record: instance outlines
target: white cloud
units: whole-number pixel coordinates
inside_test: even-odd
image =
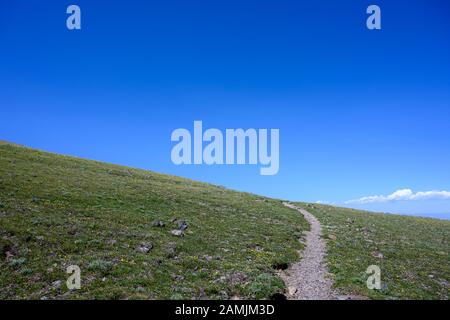
[[[347,204],[357,203],[361,204],[374,203],[394,201],[403,201],[420,200],[443,199],[450,199],[450,191],[438,191],[436,190],[432,191],[418,192],[414,192],[410,189],[400,189],[389,195],[381,195],[367,196],[357,199],[344,202]]]

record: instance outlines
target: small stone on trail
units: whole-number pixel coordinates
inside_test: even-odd
[[[290,287],[288,288],[289,294],[289,295],[293,296],[296,292],[297,294],[297,288],[295,287]]]

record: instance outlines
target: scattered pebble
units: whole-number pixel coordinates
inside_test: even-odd
[[[182,231],[184,231],[188,229],[188,225],[186,221],[178,221],[177,226],[178,224],[178,229]]]
[[[153,244],[151,243],[143,243],[136,249],[142,253],[146,254],[150,252],[153,248]]]
[[[230,285],[234,286],[239,284],[243,284],[247,279],[248,278],[247,275],[241,272],[235,272],[229,276],[228,280],[230,284]]]
[[[171,233],[173,236],[181,237],[185,235],[184,234],[182,230],[172,230]]]
[[[288,291],[290,296],[294,296],[297,292],[297,288],[292,286],[288,288]]]
[[[373,251],[371,255],[375,258],[380,259],[384,259],[384,256],[381,252],[377,251]]]
[[[59,289],[61,287],[62,281],[60,280],[56,280],[58,281],[54,281],[52,284],[52,287],[55,289]]]
[[[153,227],[158,227],[162,228],[165,227],[165,223],[163,221],[159,220],[158,221],[154,221],[152,224]]]
[[[115,245],[117,242],[117,240],[113,239],[109,239],[106,243],[109,245]]]

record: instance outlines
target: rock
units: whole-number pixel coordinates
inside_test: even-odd
[[[224,290],[223,290],[219,292],[219,296],[220,295],[222,300],[227,300],[229,297],[228,293]]]
[[[173,280],[178,281],[183,281],[185,278],[184,277],[180,275],[172,274],[171,277]]]
[[[154,221],[152,224],[153,227],[158,227],[162,228],[165,227],[165,223],[163,221],[159,220],[158,221]]]
[[[171,233],[173,236],[181,237],[185,235],[184,234],[182,230],[172,230]]]
[[[188,226],[187,222],[185,221],[179,221],[177,222],[178,228],[179,230],[183,231],[187,230]]]
[[[230,285],[234,286],[239,284],[243,284],[247,279],[247,275],[241,272],[236,272],[230,275],[228,280],[229,280]]]
[[[259,252],[263,252],[264,250],[261,246],[257,245],[256,245],[254,249],[255,251]]]
[[[117,242],[117,240],[113,239],[109,239],[107,242],[108,245],[115,245]]]
[[[146,254],[150,252],[153,248],[153,245],[150,243],[143,243],[136,249],[142,253]]]
[[[288,290],[290,296],[294,296],[297,292],[297,288],[295,287],[289,287]]]
[[[206,261],[209,261],[207,262],[213,261],[213,257],[208,255],[205,255],[204,257]]]
[[[137,292],[142,292],[140,293],[144,292],[145,292],[145,291],[144,287],[140,286],[139,285],[136,289]]]
[[[58,281],[54,281],[52,284],[52,287],[55,289],[59,289],[61,287],[62,281],[60,280],[56,280]]]
[[[373,251],[371,255],[375,258],[380,259],[384,259],[384,256],[381,252],[377,251]]]
[[[5,258],[7,261],[11,260],[14,256],[14,254],[10,251],[6,251],[5,254]]]

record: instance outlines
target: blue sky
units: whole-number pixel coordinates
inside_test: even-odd
[[[388,195],[399,189],[410,189],[414,192],[450,189],[450,40],[450,4],[446,0],[388,1],[192,1],[57,1],[17,0],[0,4],[0,139],[6,140],[50,151],[154,170],[218,184],[237,189],[290,200],[322,201],[344,205],[346,201],[374,195]],[[194,120],[202,120],[205,128],[280,128],[280,172],[275,176],[259,176],[259,166],[175,166],[170,159],[172,130],[179,128],[192,128]],[[351,206],[384,211],[450,217],[450,199],[431,199],[401,199],[362,204],[353,202]],[[82,13],[82,31],[69,31],[66,27],[66,7],[71,4],[80,5]],[[371,4],[380,5],[382,12],[382,30],[370,31],[366,28],[366,7]]]

